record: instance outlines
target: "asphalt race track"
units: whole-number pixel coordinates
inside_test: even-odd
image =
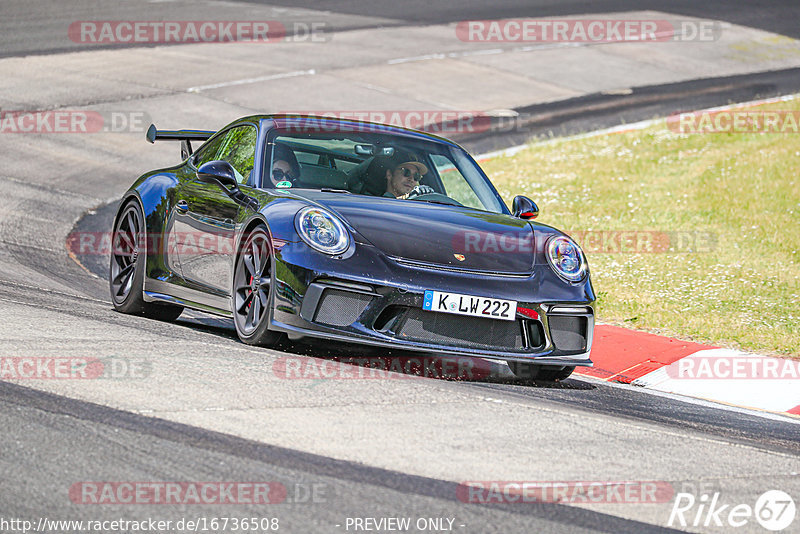
[[[455,381],[393,373],[389,378],[360,380],[284,379],[278,370],[284,359],[364,356],[355,347],[288,344],[275,351],[240,344],[230,321],[188,311],[174,324],[114,313],[105,278],[107,254],[94,249],[77,253],[66,246],[68,236],[109,232],[116,200],[141,172],[179,162],[176,144],[146,144],[143,131],[151,121],[163,128],[218,128],[240,116],[257,112],[375,110],[491,110],[517,117],[514,129],[454,135],[475,153],[516,145],[532,135],[575,133],[685,110],[800,92],[800,4],[786,0],[753,7],[751,2],[498,2],[307,2],[203,1],[6,1],[0,7],[0,108],[4,111],[89,110],[103,115],[107,127],[98,133],[0,133],[0,313],[0,357],[99,358],[114,363],[114,375],[92,380],[0,380],[0,532],[23,532],[19,520],[31,521],[28,532],[89,532],[86,526],[52,526],[50,520],[173,520],[168,532],[204,531],[185,524],[225,517],[278,519],[280,532],[402,532],[364,519],[411,518],[410,532],[765,532],[753,517],[740,527],[716,526],[697,505],[684,515],[689,524],[669,521],[678,493],[753,507],[764,492],[777,489],[800,498],[800,420],[573,377],[561,383],[524,383],[508,375]],[[719,21],[723,36],[711,43],[652,43],[527,47],[512,43],[466,43],[455,38],[455,22],[472,19],[585,16]],[[286,25],[322,22],[326,32],[317,42],[92,45],[68,39],[67,27],[81,20],[280,20]],[[465,503],[460,483],[469,481],[655,482],[670,492],[657,502]],[[104,481],[150,483],[270,482],[286,490],[279,504],[83,503],[80,490]],[[100,532],[134,531],[108,523]],[[786,532],[800,532],[800,514]]]

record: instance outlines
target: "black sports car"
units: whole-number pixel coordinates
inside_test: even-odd
[[[286,334],[290,340],[311,337],[442,354],[474,356],[506,360],[517,375],[562,380],[578,365],[590,366],[595,298],[583,252],[570,238],[554,228],[533,221],[539,212],[535,202],[517,195],[510,212],[487,177],[465,150],[448,140],[417,131],[373,123],[308,116],[264,115],[243,117],[217,132],[192,130],[159,131],[151,125],[147,140],[181,140],[183,161],[176,166],[144,173],[124,195],[114,222],[114,243],[110,267],[110,289],[114,307],[122,312],[174,320],[185,307],[233,318],[239,338],[247,344],[270,346]],[[194,153],[191,141],[205,141]]]

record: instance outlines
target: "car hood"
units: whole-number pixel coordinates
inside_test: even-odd
[[[532,225],[525,221],[503,214],[497,214],[469,208],[418,201],[319,192],[295,193],[334,211],[348,223],[366,240],[390,256],[401,259],[469,270],[526,274],[532,272],[534,261],[534,234]]]

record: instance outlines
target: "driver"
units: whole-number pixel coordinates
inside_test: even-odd
[[[433,188],[427,185],[420,184],[421,179],[428,171],[427,167],[421,162],[419,157],[412,153],[396,149],[393,155],[383,158],[386,169],[385,173],[386,191],[383,196],[405,199],[435,192]]]

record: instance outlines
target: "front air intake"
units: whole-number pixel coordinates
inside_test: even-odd
[[[314,321],[322,324],[334,326],[347,326],[355,322],[372,299],[372,296],[365,294],[327,288],[324,292],[320,300],[314,319]]]
[[[508,351],[519,351],[524,350],[522,331],[519,321],[506,321],[425,311],[420,308],[410,308],[405,315],[400,330],[397,334],[397,338],[429,343],[481,349]]]
[[[588,318],[579,316],[567,316],[549,315],[549,323],[551,338],[557,350],[567,352],[585,352],[587,341]]]

